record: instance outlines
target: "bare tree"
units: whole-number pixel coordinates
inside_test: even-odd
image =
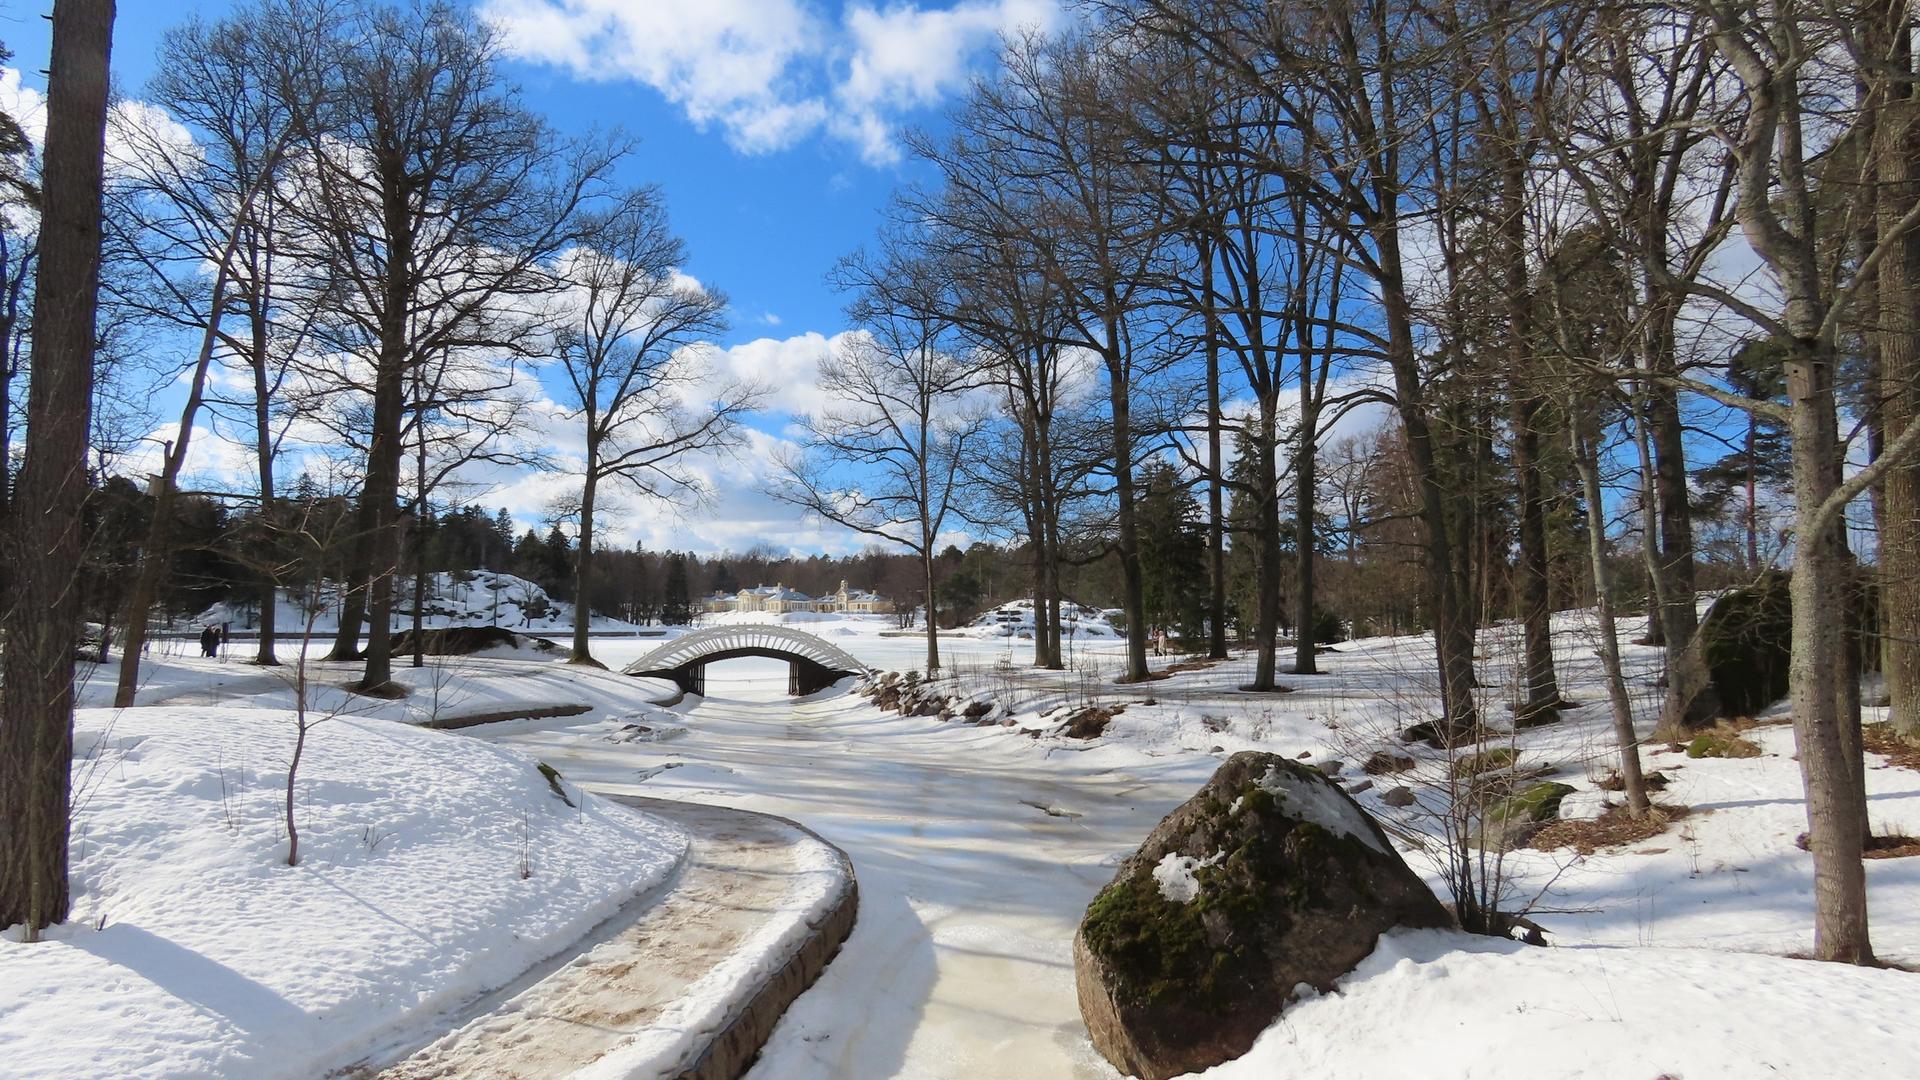
[[[0,925],[24,924],[27,940],[38,940],[40,929],[65,919],[69,911],[68,847],[74,663],[78,638],[79,591],[75,586],[85,538],[82,517],[94,375],[95,319],[101,255],[104,146],[114,5],[112,0],[61,0],[53,9],[37,286],[35,290],[27,447],[15,488],[6,555],[13,571],[0,622],[5,634],[4,694],[0,696]]]
[[[1714,46],[1739,80],[1741,114],[1719,131],[1734,169],[1735,218],[1781,300],[1778,317],[1735,295],[1719,299],[1760,324],[1787,353],[1788,403],[1784,409],[1792,438],[1792,479],[1796,503],[1791,586],[1793,613],[1790,691],[1796,745],[1804,783],[1814,865],[1815,951],[1823,959],[1872,964],[1862,850],[1868,827],[1857,699],[1857,667],[1846,647],[1851,568],[1841,529],[1848,503],[1920,451],[1920,424],[1910,425],[1866,467],[1844,475],[1837,400],[1840,340],[1854,298],[1884,259],[1902,246],[1920,223],[1920,204],[1875,221],[1872,242],[1856,261],[1835,259],[1861,232],[1846,212],[1823,217],[1819,203],[1823,182],[1845,183],[1823,171],[1821,108],[1861,82],[1886,78],[1877,57],[1862,54],[1851,23],[1820,6],[1790,0],[1761,10],[1706,8]],[[1773,409],[1779,407],[1720,394],[1730,404]]]
[[[659,191],[646,188],[629,194],[620,209],[595,217],[584,231],[585,244],[564,254],[556,271],[567,286],[552,352],[565,379],[571,416],[582,425],[583,442],[571,663],[597,665],[590,652],[589,632],[594,590],[595,521],[602,484],[614,483],[652,499],[674,504],[692,501],[703,492],[698,474],[688,466],[691,456],[736,446],[741,415],[753,408],[763,391],[750,383],[714,388],[709,339],[725,329],[726,297],[684,275],[685,245],[670,231]]]
[[[945,338],[950,326],[941,314],[952,302],[941,295],[942,278],[903,244],[886,241],[879,255],[859,254],[842,261],[835,276],[855,296],[848,310],[859,331],[841,338],[834,352],[821,360],[818,384],[831,403],[803,420],[808,435],[799,450],[783,459],[771,494],[827,521],[908,549],[917,557],[922,571],[928,675],[940,670],[935,561],[937,543],[960,498],[966,453],[986,427],[983,413],[970,398],[985,382],[985,373],[948,350]]]
[[[409,370],[450,348],[533,349],[536,326],[526,315],[527,300],[552,288],[544,266],[574,242],[580,212],[604,195],[625,144],[599,141],[562,142],[501,78],[499,34],[472,13],[440,3],[417,2],[403,8],[373,7],[355,13],[329,68],[328,107],[302,139],[311,166],[301,171],[295,199],[306,263],[325,267],[331,303],[321,328],[334,347],[359,361],[346,372],[346,387],[370,399],[368,452],[347,596],[331,657],[358,658],[362,622],[368,630],[361,690],[385,693],[391,678],[390,633],[402,524],[398,503],[404,452],[403,432]]]
[[[286,39],[299,32],[295,12],[261,6],[211,27],[193,21],[167,34],[161,49],[160,73],[148,88],[148,97],[168,115],[120,125],[125,147],[116,163],[124,178],[115,186],[112,216],[116,255],[139,265],[138,294],[119,290],[121,304],[199,336],[177,429],[164,449],[160,471],[153,482],[154,510],[128,596],[125,641],[114,699],[119,709],[134,705],[151,606],[170,557],[175,498],[218,349],[235,340],[222,329],[236,299],[253,317],[247,348],[263,352],[269,281],[259,260],[270,204],[297,127],[314,103],[288,96],[312,85],[312,78],[275,68],[305,54]],[[262,604],[262,644],[270,659],[272,604]],[[272,497],[270,462],[261,467],[263,510]],[[185,125],[195,142],[182,144],[176,125]],[[271,46],[277,60],[262,55]]]

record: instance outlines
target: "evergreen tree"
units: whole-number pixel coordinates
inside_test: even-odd
[[[661,622],[672,625],[685,625],[691,621],[692,611],[689,593],[686,558],[682,553],[675,552],[668,555],[666,561],[665,594],[661,612]]]
[[[1188,641],[1202,641],[1205,637],[1205,611],[1209,589],[1206,535],[1199,506],[1172,467],[1159,462],[1145,469],[1136,520],[1140,549],[1144,604],[1143,613],[1150,627],[1168,629]]]

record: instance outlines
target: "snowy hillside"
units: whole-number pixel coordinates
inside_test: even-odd
[[[671,872],[686,846],[684,833],[563,783],[564,800],[530,758],[469,738],[378,720],[342,717],[312,729],[295,785],[301,861],[288,867],[284,795],[295,730],[292,713],[274,709],[197,707],[81,710],[76,719],[73,916],[38,946],[0,940],[0,1060],[8,1077],[318,1076],[354,1061],[371,1044],[435,1027],[439,1017],[562,948]]]
[[[539,584],[515,575],[478,570],[430,574],[427,578],[423,621],[428,628],[455,626],[498,626],[535,634],[563,633],[572,630],[573,606],[553,599]],[[338,589],[328,585],[312,591],[281,590],[276,615],[277,633],[290,636],[300,634],[312,614],[315,632],[330,634],[338,627]],[[224,624],[237,633],[253,630],[257,626],[256,607],[250,600],[236,599],[214,605],[191,620],[195,626]],[[413,576],[396,578],[396,628],[411,627]],[[594,630],[617,631],[637,629],[632,623],[597,615],[590,621]]]
[[[986,611],[960,629],[958,633],[984,638],[1009,637],[1032,639],[1036,623],[1033,600],[1014,601]],[[1061,615],[1063,635],[1070,638],[1117,638],[1121,634],[1100,610],[1069,602],[1063,602]]]

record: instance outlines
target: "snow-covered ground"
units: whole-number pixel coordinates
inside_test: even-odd
[[[289,866],[284,795],[295,730],[292,714],[276,709],[195,706],[80,710],[76,720],[73,917],[40,944],[0,943],[0,1071],[9,1077],[315,1077],[356,1060],[370,1041],[437,1031],[439,1019],[572,942],[674,869],[687,842],[679,830],[564,784],[568,804],[529,758],[486,743],[378,719],[339,715],[311,729],[298,771],[294,813],[300,840],[298,865]]]
[[[574,703],[587,708],[577,717],[486,725],[471,734],[555,764],[570,781],[603,791],[700,801],[785,814],[815,829],[851,854],[860,879],[861,919],[845,949],[777,1030],[754,1075],[762,1077],[1112,1077],[1080,1025],[1072,987],[1070,938],[1088,901],[1147,832],[1234,750],[1257,748],[1319,761],[1356,786],[1367,754],[1385,747],[1414,756],[1415,807],[1394,810],[1380,796],[1405,778],[1379,777],[1355,798],[1404,836],[1421,830],[1446,765],[1440,752],[1399,743],[1395,732],[1434,713],[1429,639],[1369,639],[1324,654],[1320,676],[1283,676],[1292,694],[1248,694],[1249,657],[1134,686],[1115,686],[1123,645],[1114,639],[1074,642],[1069,672],[1030,672],[1031,642],[958,633],[940,639],[953,691],[1010,702],[1013,725],[981,727],[880,713],[862,699],[832,692],[797,702],[784,698],[784,664],[733,660],[710,669],[709,694],[666,711],[643,703],[662,686],[544,661],[458,657],[399,672],[410,700],[355,704],[365,716],[415,721],[504,705]],[[1920,1054],[1903,1039],[1920,975],[1851,969],[1786,958],[1811,948],[1811,861],[1793,843],[1805,824],[1789,729],[1775,722],[1748,731],[1760,757],[1698,760],[1650,745],[1646,764],[1671,780],[1659,799],[1692,809],[1662,835],[1594,855],[1524,849],[1507,857],[1508,907],[1531,906],[1556,948],[1538,949],[1451,934],[1395,934],[1334,993],[1297,1004],[1227,1076],[1479,1077],[1920,1075]],[[1563,689],[1586,706],[1510,738],[1521,759],[1576,787],[1563,812],[1591,816],[1607,796],[1596,784],[1614,759],[1588,617],[1570,612],[1556,621]],[[239,705],[285,708],[291,696],[281,676],[231,660],[150,657],[141,699],[222,717]],[[1883,958],[1920,963],[1920,859],[1869,862],[1874,942]],[[814,617],[807,626],[879,669],[923,668],[925,641],[888,618]],[[1920,834],[1920,773],[1874,759],[1867,775],[1876,830]],[[1517,634],[1496,626],[1481,641],[1487,715],[1502,720]],[[1123,707],[1100,738],[1085,742],[1058,734],[1058,705]],[[1643,732],[1657,706],[1657,650],[1627,648]],[[614,670],[660,643],[657,639],[598,638],[595,653]],[[84,696],[97,703],[112,685],[112,667],[96,672]],[[1408,849],[1408,862],[1439,885],[1435,862]],[[346,681],[351,668],[319,664],[318,682]],[[253,951],[242,942],[223,962],[236,969]],[[0,1045],[17,1027],[0,1015]]]

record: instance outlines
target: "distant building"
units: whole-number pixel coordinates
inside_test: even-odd
[[[716,613],[729,612],[784,614],[796,612],[864,614],[885,614],[894,612],[894,603],[874,592],[850,588],[843,579],[837,591],[816,598],[780,584],[741,589],[736,593],[714,593],[704,599],[705,610]]]

